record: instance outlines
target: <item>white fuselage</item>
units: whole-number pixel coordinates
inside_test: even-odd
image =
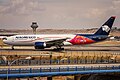
[[[18,35],[7,37],[6,40],[2,40],[4,41],[4,43],[15,46],[34,46],[35,42],[45,42],[55,40],[66,38],[70,38],[63,42],[64,44],[65,45],[73,45],[68,41],[70,40],[76,36],[77,35],[71,34],[52,34],[54,35],[50,34],[44,34],[42,35]]]

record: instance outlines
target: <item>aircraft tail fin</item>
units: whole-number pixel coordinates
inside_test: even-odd
[[[115,16],[111,16],[102,26],[98,29],[99,30],[95,32],[95,35],[109,35],[111,29],[113,24],[116,17]]]

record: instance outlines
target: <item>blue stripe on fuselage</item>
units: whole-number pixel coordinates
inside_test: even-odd
[[[101,35],[89,34],[75,34],[77,35],[86,37],[91,39],[97,42],[100,41],[102,41],[108,38],[108,35]]]

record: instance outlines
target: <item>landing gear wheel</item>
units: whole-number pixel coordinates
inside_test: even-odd
[[[14,46],[12,46],[12,50],[14,50]]]
[[[54,48],[55,51],[60,51],[64,50],[64,48]]]
[[[64,50],[64,48],[61,48],[61,50]]]

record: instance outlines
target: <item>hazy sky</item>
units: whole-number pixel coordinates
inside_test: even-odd
[[[120,27],[120,0],[0,0],[0,29],[30,29],[31,22],[33,21],[37,21],[39,26],[39,30],[41,27],[42,29],[46,28],[53,29],[55,28],[60,29],[76,29],[91,28],[100,27],[109,17],[113,15],[117,16],[117,18],[114,24],[114,26],[116,26]]]

